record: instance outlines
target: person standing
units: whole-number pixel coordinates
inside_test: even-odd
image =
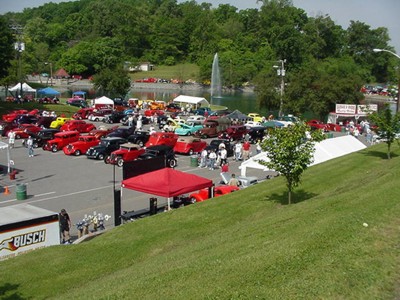
[[[27,139],[28,155],[30,157],[34,157],[33,142],[32,136],[29,136],[28,141]]]
[[[256,153],[258,154],[262,152],[262,148],[259,140],[258,139],[256,146]]]
[[[223,144],[222,148],[221,146],[219,153],[220,151],[221,165],[221,166],[225,164],[227,164],[227,151],[225,145]]]
[[[235,145],[235,160],[238,161],[242,159],[242,145],[240,141],[237,141]]]
[[[137,121],[136,126],[136,130],[139,131],[142,129],[143,123],[142,119],[142,115],[139,115]]]
[[[10,148],[14,148],[15,140],[15,136],[16,138],[15,132],[11,131],[8,133],[9,141],[9,146]]]
[[[207,162],[207,159],[208,153],[206,149],[203,149],[201,153],[200,159],[200,163],[199,167],[202,168],[206,167],[207,165],[206,166]]]
[[[234,173],[233,175],[232,173],[231,178],[228,183],[229,186],[234,186],[239,187],[240,184],[238,179],[236,177]]]
[[[248,160],[250,157],[250,151],[251,145],[249,141],[247,139],[243,144],[243,158],[244,160]]]
[[[214,170],[217,156],[214,150],[211,150],[210,154],[209,155],[209,170]]]
[[[68,214],[65,209],[62,209],[59,215],[60,229],[62,236],[62,243],[65,244],[70,244],[71,242],[70,233],[71,223],[70,218]]]

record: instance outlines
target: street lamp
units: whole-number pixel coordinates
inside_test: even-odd
[[[400,108],[400,77],[398,80],[398,91],[396,103],[396,113],[398,113]],[[377,53],[380,52],[385,52],[389,53],[394,56],[400,59],[400,56],[397,54],[389,50],[383,49],[375,48],[374,47],[373,52]]]
[[[50,62],[45,62],[45,65],[50,65],[50,86],[53,86],[53,79],[52,81],[53,75],[53,64]]]
[[[283,114],[283,102],[284,88],[285,84],[284,79],[286,71],[285,68],[286,59],[282,59],[284,60],[279,60],[280,66],[274,66],[272,67],[277,68],[277,75],[281,77],[280,96],[280,101],[279,116],[280,118]]]

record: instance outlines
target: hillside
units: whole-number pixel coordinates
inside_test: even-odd
[[[247,299],[391,299],[399,297],[399,260],[400,192],[399,187],[400,159],[397,145],[392,160],[386,160],[385,145],[377,145],[359,152],[312,167],[305,174],[302,185],[295,192],[293,206],[282,205],[286,200],[284,178],[278,177],[233,194],[140,220],[114,229],[93,240],[79,245],[57,246],[32,252],[0,263],[2,274],[0,281],[0,298],[9,299]]]

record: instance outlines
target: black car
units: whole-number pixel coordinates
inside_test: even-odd
[[[157,117],[157,122],[159,129],[162,129],[167,123],[168,117],[165,115],[161,115]]]
[[[134,127],[122,126],[124,127],[120,127],[108,134],[107,137],[118,137],[126,139],[131,135],[135,133],[135,127]]]
[[[253,127],[250,127],[248,133],[248,134],[250,137],[249,141],[254,144],[255,143],[258,141],[261,141],[265,135],[265,131],[267,128],[263,126],[257,126]]]
[[[115,111],[110,114],[111,115],[106,115],[104,119],[103,120],[104,123],[110,123],[108,124],[118,123],[126,116],[123,112],[119,112]]]
[[[166,165],[171,168],[173,168],[177,166],[177,161],[175,157],[175,154],[173,150],[173,147],[165,145],[157,145],[153,146],[150,146],[146,148],[145,153],[141,154],[138,159],[150,159],[161,156],[164,156],[166,160]]]
[[[57,118],[53,117],[45,117],[43,116],[39,118],[36,124],[36,126],[42,127],[45,128],[49,128],[52,121],[53,121]]]
[[[227,156],[229,157],[233,156],[234,152],[234,144],[232,144],[229,140],[219,139],[215,139],[210,142],[210,144],[205,148],[208,152],[208,150],[213,150],[216,152],[218,152],[219,148],[219,146],[222,142],[225,146],[226,151],[227,149]]]
[[[55,129],[51,128],[52,129],[43,129],[36,133],[28,132],[29,135],[32,136],[33,142],[33,146],[34,148],[43,147],[47,142],[48,141],[54,138],[54,135],[59,132],[60,132],[59,129]],[[24,139],[22,143],[23,146],[27,147],[27,142],[26,144],[27,139]]]
[[[19,125],[22,124],[34,124],[38,122],[38,118],[34,115],[20,115],[13,121]]]
[[[101,160],[107,161],[106,159],[111,153],[112,152],[119,149],[121,144],[125,143],[128,141],[126,139],[119,137],[108,137],[103,139],[102,139],[99,145],[89,148],[87,152],[86,153],[87,158],[89,158]]]
[[[150,133],[146,131],[136,131],[136,132],[128,137],[128,142],[132,143],[137,144],[141,147],[143,147],[150,137]]]

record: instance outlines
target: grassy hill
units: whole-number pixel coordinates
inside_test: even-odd
[[[400,157],[396,156],[390,161],[386,160],[385,145],[377,145],[362,151],[312,167],[305,174],[302,185],[294,194],[295,205],[284,205],[287,197],[284,178],[278,177],[236,193],[140,220],[111,230],[97,238],[79,245],[57,246],[35,251],[0,263],[0,298],[9,299],[241,299],[388,299],[399,298],[400,191],[399,186]]]

